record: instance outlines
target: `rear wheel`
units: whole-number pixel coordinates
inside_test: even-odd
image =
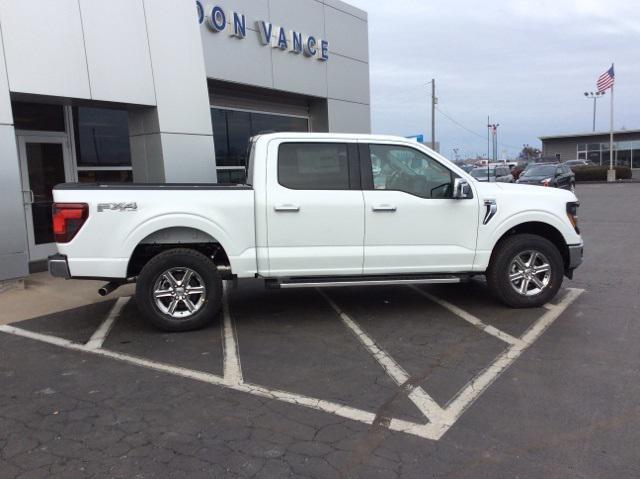
[[[198,329],[213,321],[221,309],[222,295],[222,281],[213,262],[203,254],[193,250],[180,248],[169,250],[157,255],[146,264],[139,276],[136,288],[136,300],[139,307],[148,320],[155,326],[166,331],[185,331]]]
[[[555,245],[543,237],[531,234],[518,234],[507,238],[497,245],[490,265],[486,275],[488,284],[496,296],[503,302],[512,307],[518,308],[535,307],[541,306],[554,298],[562,284],[563,278],[564,265],[562,257]]]

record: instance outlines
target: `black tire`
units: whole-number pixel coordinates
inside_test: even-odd
[[[488,285],[497,298],[505,304],[514,308],[529,308],[542,306],[553,299],[562,285],[564,273],[564,264],[562,256],[555,245],[548,240],[540,236],[532,234],[517,234],[506,238],[496,245],[486,276]],[[545,258],[537,260],[551,266],[548,278],[543,272],[536,276],[539,282],[544,284],[544,288],[539,288],[535,282],[530,290],[527,295],[515,290],[517,286],[521,287],[526,278],[513,284],[510,279],[512,265],[518,256],[523,254],[526,259],[528,253],[533,251],[537,252]],[[514,266],[517,273],[521,272],[518,266]],[[525,273],[530,275],[531,271]]]
[[[223,289],[221,279],[214,263],[204,255],[194,250],[180,248],[165,251],[152,258],[143,268],[138,278],[136,288],[136,301],[139,308],[146,318],[156,327],[162,330],[171,332],[197,330],[212,322],[221,310]],[[186,272],[181,278],[183,282],[188,268],[193,272],[190,283],[195,291],[199,283],[203,283],[204,289],[203,293],[188,294],[188,287],[171,287],[165,273],[172,270],[172,275],[178,275],[181,270]],[[161,299],[163,307],[168,302],[167,310],[176,302],[173,315],[166,311],[161,311],[154,294],[159,283],[173,295],[178,294],[185,299],[179,300],[176,295]],[[187,306],[187,299],[190,305],[199,308],[192,313]],[[174,317],[179,314],[184,314],[184,317]]]

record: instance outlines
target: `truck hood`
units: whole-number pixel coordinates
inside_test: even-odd
[[[529,200],[533,203],[529,205],[534,207],[537,201],[557,200],[563,202],[568,202],[577,201],[576,195],[567,190],[533,185],[495,182],[489,183],[481,183],[476,183],[482,199],[492,198],[497,196],[512,197]]]

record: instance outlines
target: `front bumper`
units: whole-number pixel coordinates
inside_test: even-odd
[[[48,269],[51,276],[66,279],[70,279],[71,277],[68,265],[67,256],[59,254],[56,254],[48,257]]]
[[[569,255],[569,263],[567,267],[565,272],[566,276],[572,279],[573,277],[573,271],[580,266],[583,260],[584,250],[583,244],[578,245],[568,245]]]

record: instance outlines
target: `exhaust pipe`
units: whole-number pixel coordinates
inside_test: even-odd
[[[104,297],[110,294],[121,286],[122,286],[123,283],[115,282],[110,282],[99,288],[98,293],[100,296]]]

